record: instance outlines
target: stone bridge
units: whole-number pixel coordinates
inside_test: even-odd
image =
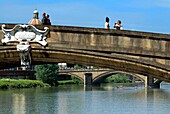
[[[150,83],[148,82],[148,78],[145,76],[140,75],[136,74],[132,74],[120,71],[115,71],[111,69],[79,69],[77,70],[67,69],[65,70],[59,70],[58,75],[71,75],[76,77],[86,84],[88,83],[93,84],[99,84],[103,81],[102,80],[114,74],[128,74],[128,75],[136,78],[142,81],[145,85],[145,87],[152,86],[153,86],[154,83]],[[90,73],[91,77],[92,78],[88,78],[91,80],[85,80],[87,79],[86,76],[89,76]]]
[[[48,44],[45,48],[38,44],[31,44],[31,51],[32,65],[51,63],[65,63],[95,66],[102,68],[107,68],[112,69],[115,71],[120,71],[124,72],[137,74],[158,79],[162,81],[170,82],[170,34],[165,34],[155,33],[143,32],[124,30],[114,30],[110,29],[110,30],[99,28],[74,27],[69,26],[48,26],[50,31],[46,40]],[[12,67],[20,66],[20,60],[19,55],[16,49],[16,43],[11,43],[4,45],[0,42],[0,69]],[[6,28],[12,28],[16,25],[12,24],[7,24]],[[2,30],[0,30],[0,39],[3,39],[4,37]],[[41,29],[45,26],[37,26],[37,28]]]

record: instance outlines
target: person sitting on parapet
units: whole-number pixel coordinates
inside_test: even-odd
[[[121,20],[118,20],[117,23],[114,24],[113,28],[115,28],[117,30],[122,30],[123,28],[122,23],[121,25]]]
[[[41,22],[42,20],[42,25],[47,25],[47,22],[46,13],[43,13],[42,15],[42,19]]]
[[[106,17],[105,27],[106,29],[110,29],[109,23],[109,19],[110,18]]]

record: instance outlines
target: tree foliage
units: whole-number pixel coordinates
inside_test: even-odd
[[[76,70],[81,69],[84,67],[82,66],[77,64],[75,65],[74,66],[75,71]]]
[[[47,83],[51,85],[52,86],[58,85],[57,84],[57,76],[59,68],[58,65],[54,64],[46,64],[42,65],[36,65],[35,67],[36,75],[36,79],[41,80],[45,83]]]
[[[125,74],[116,74],[111,76],[107,78],[106,78],[104,82],[108,82],[111,83],[109,82],[120,83],[127,83],[131,82],[127,75]]]

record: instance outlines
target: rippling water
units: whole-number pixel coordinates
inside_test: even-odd
[[[0,90],[0,114],[169,114],[170,108],[170,84],[163,84],[161,89],[147,89],[143,87],[122,87],[116,88],[107,85],[100,87],[85,88],[82,86],[71,85],[55,87],[56,88],[43,88],[31,89],[9,90]]]

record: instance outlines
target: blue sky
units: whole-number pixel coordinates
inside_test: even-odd
[[[110,25],[112,29],[114,23],[119,19],[122,20],[123,28],[126,30],[144,31],[149,32],[170,33],[170,0],[0,0],[0,23],[21,23],[26,24],[33,18],[33,10],[38,9],[40,15],[39,16],[40,20],[42,18],[41,14],[44,12],[49,13],[51,21],[53,25],[80,26],[86,27],[103,28],[104,26],[106,16],[110,17]]]

